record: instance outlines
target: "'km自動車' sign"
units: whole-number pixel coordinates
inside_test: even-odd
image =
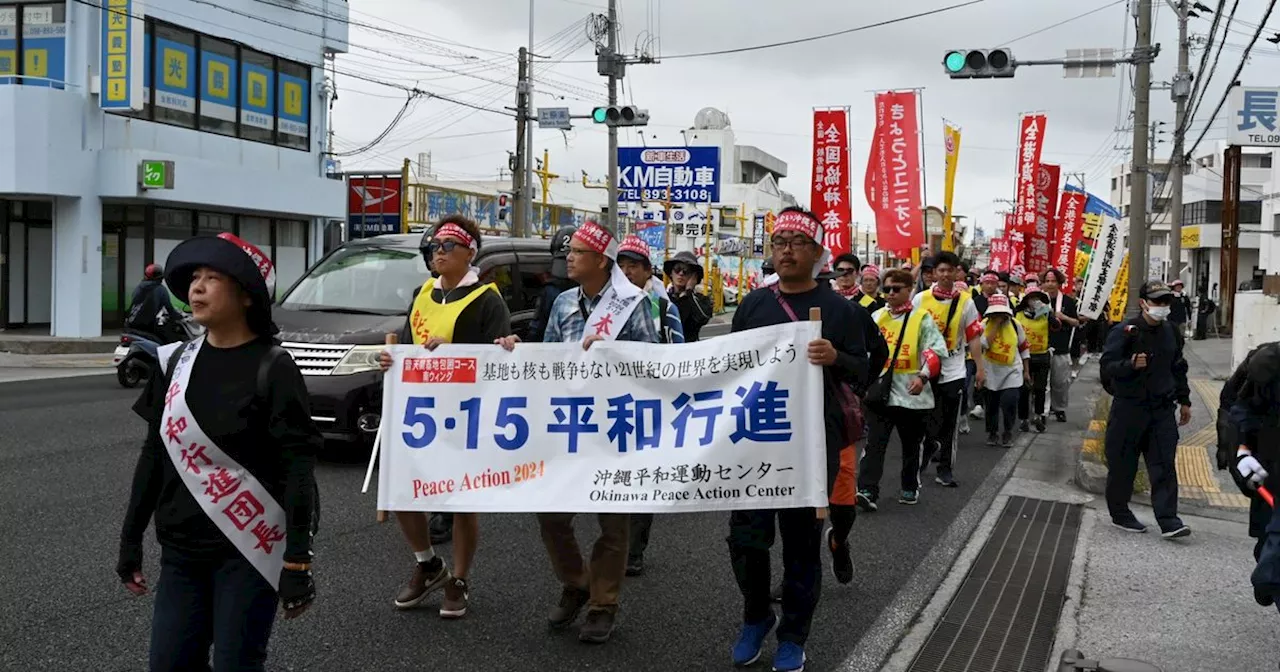
[[[388,346],[395,360],[384,385],[378,509],[444,512],[667,512],[810,507],[827,507],[822,370],[806,361],[806,343],[818,337],[818,322],[799,322],[736,333],[732,340],[720,338],[684,345],[597,341],[588,352],[579,344],[519,344],[512,353],[493,345],[444,345],[432,353],[419,346]]]

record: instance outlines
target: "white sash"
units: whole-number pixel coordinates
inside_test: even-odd
[[[273,588],[277,588],[283,562],[287,522],[285,512],[265,487],[247,470],[218,447],[202,429],[192,414],[185,399],[193,362],[206,339],[202,337],[190,342],[171,344],[160,348],[158,355],[160,366],[165,369],[173,352],[180,347],[185,348],[176,363],[168,390],[160,430],[160,438],[183,483],[210,519],[237,549],[262,575]]]
[[[584,336],[597,335],[608,341],[614,341],[640,302],[645,293],[640,289],[631,284],[615,265],[610,284],[587,319],[584,329]],[[579,288],[580,297],[584,296]]]

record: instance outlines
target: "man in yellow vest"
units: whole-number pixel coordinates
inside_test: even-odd
[[[1051,365],[1050,332],[1061,328],[1061,324],[1051,308],[1048,294],[1033,282],[1027,288],[1018,306],[1015,319],[1025,332],[1030,352],[1030,380],[1025,380],[1019,403],[1020,431],[1030,431],[1030,425],[1034,424],[1037,432],[1044,432],[1046,427],[1045,408],[1048,381]],[[1033,401],[1035,413],[1031,413]]]
[[[878,266],[871,264],[862,265],[859,292],[854,299],[869,312],[873,313],[885,305],[885,300],[880,291],[880,277],[881,271]]]
[[[978,387],[983,387],[985,376],[981,347],[982,322],[969,292],[956,292],[953,274],[960,264],[959,256],[945,251],[937,254],[932,260],[936,284],[913,297],[913,307],[930,313],[946,341],[947,351],[942,363],[941,375],[932,382],[935,406],[928,428],[921,470],[925,468],[934,454],[939,458],[935,483],[946,487],[957,487],[953,472],[958,423],[966,374],[966,349],[976,364],[975,381]]]
[[[491,344],[510,333],[510,315],[505,301],[493,283],[482,283],[472,264],[483,242],[476,222],[460,215],[450,215],[423,234],[420,248],[429,266],[436,274],[415,291],[400,339],[433,350],[444,343]],[[441,618],[461,618],[467,613],[469,597],[468,576],[478,545],[478,521],[475,513],[455,513],[454,518],[453,547],[453,572],[436,556],[431,544],[427,514],[420,512],[396,512],[397,522],[417,561],[412,577],[395,598],[394,605],[402,610],[416,607],[434,590],[443,586],[445,593],[440,609]],[[390,354],[383,352],[379,363],[385,372],[393,364]]]

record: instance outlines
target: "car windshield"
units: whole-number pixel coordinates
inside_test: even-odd
[[[341,248],[312,269],[280,303],[281,308],[294,310],[348,312],[390,315],[405,314],[415,289],[421,286],[428,274],[423,258],[417,251],[358,245]]]

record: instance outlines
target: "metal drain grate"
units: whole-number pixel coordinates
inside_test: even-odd
[[[911,665],[908,672],[1043,672],[1049,663],[1083,511],[1080,506],[1021,497],[1010,497],[995,527],[954,598]]]

